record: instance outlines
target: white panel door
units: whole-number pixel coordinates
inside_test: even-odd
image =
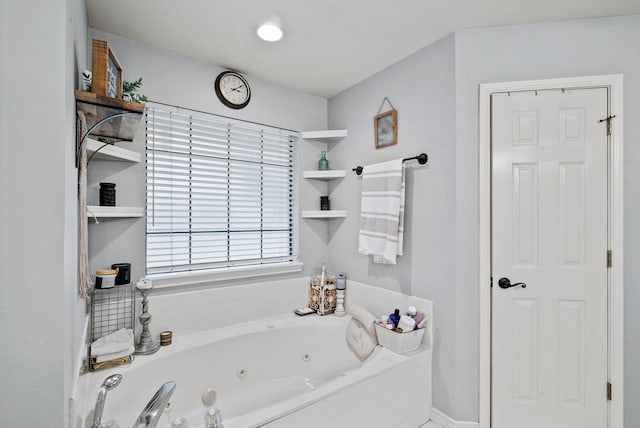
[[[606,122],[598,122],[608,116],[608,94],[605,88],[517,92],[492,95],[492,323],[491,410],[492,428],[605,428],[607,424],[606,384],[608,377],[607,309],[608,187]],[[526,283],[503,289],[507,282],[512,283]]]

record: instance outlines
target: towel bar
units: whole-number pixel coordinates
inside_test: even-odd
[[[413,157],[405,158],[404,157],[403,162],[411,160],[418,160],[419,164],[426,164],[428,160],[428,156],[426,153],[422,153],[418,155]],[[357,175],[361,175],[363,170],[363,166],[356,166],[358,167],[352,169],[352,171],[355,171]]]

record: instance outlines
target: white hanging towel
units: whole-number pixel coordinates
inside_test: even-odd
[[[359,253],[373,256],[374,263],[385,264],[396,264],[396,256],[403,254],[404,211],[405,193],[405,182],[404,167],[402,159],[398,159],[381,163],[366,166],[363,168],[361,214],[359,238]]]

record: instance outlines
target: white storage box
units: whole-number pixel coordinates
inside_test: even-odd
[[[415,350],[419,348],[423,338],[425,330],[424,328],[419,329],[406,333],[398,333],[392,330],[390,330],[379,324],[374,324],[375,326],[377,338],[380,345],[396,353],[403,354]]]

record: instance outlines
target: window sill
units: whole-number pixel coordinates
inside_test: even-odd
[[[294,261],[295,262],[278,263],[262,265],[233,267],[226,268],[213,271],[199,271],[147,275],[153,282],[154,289],[177,287],[212,282],[241,279],[296,272],[302,271],[304,265],[300,262]]]

